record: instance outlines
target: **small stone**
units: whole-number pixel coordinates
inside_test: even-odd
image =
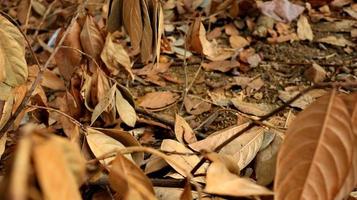
[[[313,65],[307,70],[306,70],[304,74],[307,79],[308,80],[315,83],[322,82],[326,77],[326,72],[324,68],[319,65],[315,63],[313,63]]]

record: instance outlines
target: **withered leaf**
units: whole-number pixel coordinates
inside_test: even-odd
[[[108,153],[115,153],[114,151],[125,148],[123,144],[109,136],[103,133],[102,132],[92,128],[88,128],[86,138],[89,146],[93,154],[97,157],[103,156],[104,155]],[[111,161],[115,158],[114,157],[110,157],[103,160],[100,160],[101,163],[105,165],[110,165]],[[126,155],[128,158],[132,160],[130,155]]]
[[[116,108],[118,113],[123,121],[128,125],[132,127],[134,127],[136,122],[136,114],[135,110],[129,103],[126,99],[124,99],[119,90],[116,90],[116,97],[115,95],[116,103]]]
[[[278,154],[277,166],[277,170],[275,178],[275,190],[277,199],[291,199],[291,200],[304,198],[308,199],[313,198],[318,199],[337,199],[341,190],[348,188],[353,188],[354,185],[348,185],[344,184],[349,177],[349,173],[351,169],[351,163],[355,147],[354,140],[355,136],[352,132],[350,121],[350,115],[346,105],[341,98],[336,95],[334,90],[332,93],[320,98],[299,114],[289,128],[286,134],[287,136]]]
[[[113,104],[114,100],[116,88],[116,84],[115,86],[114,84],[110,90],[106,92],[105,96],[101,97],[101,96],[98,97],[102,99],[100,99],[98,104],[96,105],[92,114],[91,120],[91,124],[93,124],[96,120],[110,105],[115,105]]]
[[[80,40],[81,28],[78,22],[76,22],[78,21],[74,22],[72,26],[68,27],[68,34],[64,40],[62,45],[63,47],[59,49],[55,55],[55,60],[59,70],[61,74],[66,80],[70,80],[70,79],[75,71],[79,66],[82,58],[82,56],[80,52],[82,49]],[[60,41],[65,30],[66,29],[62,29],[58,36],[57,43]]]
[[[105,44],[102,52],[101,53],[101,58],[110,72],[114,75],[118,75],[120,71],[120,69],[119,65],[123,66],[124,68],[128,73],[131,77],[133,80],[134,76],[131,69],[132,65],[128,54],[122,45],[118,43],[115,43],[111,40],[113,39],[111,34],[109,33],[106,38]]]
[[[183,117],[179,116],[181,115],[176,114],[175,127],[175,134],[178,141],[183,144],[196,142],[197,140],[197,139],[194,132],[190,126]]]
[[[117,155],[110,169],[109,178],[109,182],[112,188],[117,192],[116,194],[122,199],[127,199],[150,200],[155,200],[155,193],[151,181],[145,175],[140,168],[121,154],[117,154]]]
[[[109,7],[108,18],[107,25],[107,29],[109,32],[113,32],[119,30],[120,30],[121,27],[123,23],[123,18],[122,14],[123,6],[123,0],[110,0]]]
[[[141,9],[140,0],[131,0],[129,1],[123,1],[123,22],[125,29],[128,33],[129,34],[134,53],[135,52],[140,50],[140,46],[143,34],[143,29],[142,14]]]
[[[70,162],[80,162],[75,160],[66,160],[66,153],[73,153],[64,151],[66,147],[62,147],[62,144],[58,141],[66,139],[60,138],[53,139],[59,136],[52,136],[48,139],[38,139],[34,147],[33,152],[35,168],[43,194],[45,199],[81,199],[79,190],[79,186],[76,182],[76,179],[69,166]],[[66,141],[68,146],[73,145],[68,141]],[[76,154],[80,155],[78,147]],[[82,169],[84,172],[84,165],[82,165]],[[55,171],[57,173],[52,173]]]
[[[25,45],[24,47],[25,42],[23,37],[19,30],[3,16],[0,16],[0,27],[1,25],[0,34],[0,91],[2,91],[3,83],[5,88],[7,84],[8,86],[15,87],[21,84],[25,83],[28,77],[28,71],[27,64],[25,58]]]
[[[313,32],[306,16],[302,15],[301,15],[297,23],[297,33],[300,40],[307,40],[312,41],[313,39]]]
[[[143,34],[141,44],[141,61],[144,63],[146,63],[152,59],[153,45],[153,30],[151,26],[151,24],[149,12],[148,1],[146,0],[141,0],[142,15],[143,21]]]
[[[262,104],[257,104],[253,103],[245,102],[237,98],[233,98],[235,99],[231,99],[231,101],[236,108],[242,112],[260,117],[265,115],[272,111],[274,108],[274,106],[272,105],[261,103]]]
[[[232,173],[227,169],[223,163],[219,162],[213,162],[208,168],[207,172],[205,192],[215,194],[233,196],[241,196],[264,195],[272,195],[273,192],[264,187],[261,186],[246,178],[242,178]]]
[[[144,96],[139,98],[138,103],[139,101],[139,106],[146,108],[153,109],[163,108],[164,107],[174,103],[178,98],[178,96],[177,95],[173,93],[168,91],[163,91],[165,92],[154,92],[145,94]]]
[[[5,133],[0,139],[0,160],[5,150],[5,147],[7,139],[7,133]]]

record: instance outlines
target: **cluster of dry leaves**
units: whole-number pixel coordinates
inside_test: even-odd
[[[162,91],[146,92],[138,98],[131,94],[130,85],[133,81],[165,87],[167,82],[178,84],[183,82],[168,73],[168,68],[180,59],[186,71],[187,60],[201,58],[198,63],[206,71],[244,73],[258,66],[264,58],[250,46],[254,37],[263,38],[270,44],[307,40],[342,47],[347,54],[352,52],[355,44],[347,39],[331,36],[315,39],[309,21],[333,20],[327,1],[310,0],[306,7],[307,13],[303,14],[305,7],[285,0],[276,0],[264,2],[249,0],[234,1],[170,0],[163,2],[151,0],[112,0],[108,2],[56,0],[52,1],[26,0],[15,5],[16,11],[12,10],[10,0],[3,4],[10,7],[0,17],[0,157],[5,156],[12,158],[0,161],[6,169],[0,175],[0,199],[139,199],[220,199],[240,197],[255,199],[265,198],[286,199],[344,199],[357,187],[357,94],[341,94],[335,88],[330,92],[313,88],[300,92],[294,87],[279,91],[278,96],[285,104],[279,106],[246,102],[243,96],[225,97],[220,89],[209,93],[210,101],[188,94],[195,80],[190,84],[186,81],[184,92]],[[179,111],[171,121],[154,113],[171,107],[181,101],[185,112],[194,116],[210,111],[213,106],[227,107],[234,106],[243,117],[228,128],[216,131],[207,136],[197,131],[200,127],[193,128]],[[264,81],[259,77],[234,76],[235,83],[245,89],[245,96],[249,96],[263,87]],[[327,75],[323,68],[315,63],[304,74],[309,81],[316,83],[326,80]],[[353,18],[357,17],[356,5],[347,0],[334,0],[331,5],[341,8]],[[277,114],[289,105],[304,110],[287,123]],[[215,23],[221,15],[233,18],[244,18],[240,23],[232,23],[210,29],[204,22]],[[41,29],[50,29],[65,19],[67,23],[50,33]],[[252,36],[243,36],[240,31],[247,29]],[[151,132],[156,128],[162,133],[159,137]],[[297,19],[296,29],[288,23]],[[214,112],[202,125],[216,117]],[[191,19],[191,23],[181,23],[181,19]],[[280,128],[283,120],[288,129]],[[195,16],[196,10],[201,10],[199,17]],[[13,16],[21,23],[19,27]],[[263,98],[254,94],[255,99]],[[180,22],[174,25],[170,21]]]

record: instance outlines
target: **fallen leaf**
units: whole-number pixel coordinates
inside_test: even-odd
[[[122,14],[123,8],[123,0],[110,0],[109,7],[108,17],[107,24],[107,30],[110,32],[115,32],[115,31],[120,29],[123,24],[123,18]]]
[[[22,35],[18,29],[4,17],[0,15],[0,26],[2,27],[0,31],[0,87],[0,91],[2,91],[2,87],[15,87],[24,83],[25,83],[28,77],[28,69],[27,64],[25,58],[25,41]]]
[[[123,17],[123,24],[125,29],[128,33],[130,37],[132,47],[134,52],[138,51],[140,50],[140,46],[143,34],[143,30],[142,13],[141,9],[140,0],[136,0],[126,1],[124,0],[123,3],[123,13],[122,11]]]
[[[207,71],[214,71],[227,72],[234,68],[235,68],[239,67],[240,63],[237,61],[212,61],[214,62],[204,63],[203,62],[202,67]]]
[[[305,94],[296,100],[292,103],[290,105],[297,108],[304,109],[312,103],[319,97],[324,96],[322,95],[326,94],[326,91],[321,89],[316,89],[311,91],[310,91]],[[287,102],[298,94],[299,94],[299,91],[278,91],[279,95],[279,98],[285,102]]]
[[[350,41],[341,36],[342,37],[330,36],[326,36],[328,37],[321,38],[317,40],[319,42],[329,44],[331,45],[343,47],[348,46],[355,46],[354,43],[353,43]]]
[[[245,47],[249,45],[250,43],[249,44],[248,40],[241,36],[237,35],[232,35],[229,39],[230,44],[232,48],[240,49]]]
[[[206,179],[207,180],[206,185],[204,191],[211,194],[225,195],[239,197],[243,196],[264,195],[273,195],[273,192],[264,187],[261,186],[246,178],[242,178],[232,173],[225,167],[223,163],[218,162],[214,162],[208,167]]]
[[[260,104],[245,102],[243,101],[238,98],[233,98],[235,99],[231,99],[231,101],[236,108],[240,111],[244,113],[254,115],[260,117],[261,117],[271,112],[274,108],[274,106],[272,105],[261,103]]]
[[[106,39],[103,50],[101,53],[101,58],[110,72],[114,75],[118,75],[120,71],[120,67],[118,66],[123,66],[126,71],[131,77],[134,80],[134,76],[132,72],[132,64],[130,60],[130,58],[128,54],[122,45],[118,43],[114,43],[112,40],[112,35],[109,33],[106,38]]]
[[[72,26],[68,27],[68,34],[64,40],[63,41],[62,45],[63,47],[59,49],[55,55],[55,60],[58,67],[60,73],[64,78],[66,80],[70,80],[74,72],[80,67],[80,63],[82,59],[82,54],[79,52],[82,51],[80,36],[81,34],[81,28],[78,22],[74,22]],[[65,29],[61,29],[61,31],[58,36],[57,39],[56,43],[58,44],[60,40],[61,40],[63,36],[62,36],[65,31]]]
[[[39,182],[42,191],[45,199],[82,199],[79,190],[79,186],[76,182],[75,177],[71,171],[69,164],[74,161],[75,162],[77,160],[66,160],[66,153],[59,142],[59,140],[64,140],[66,139],[60,138],[53,139],[59,136],[52,136],[48,139],[39,139],[34,146],[33,152],[34,162],[36,172]],[[74,145],[66,141],[68,146]],[[77,155],[80,155],[79,149],[78,149]],[[83,172],[84,170],[84,159],[83,162]],[[52,173],[55,171],[57,173]]]
[[[167,91],[162,91],[164,92],[154,92],[148,93],[138,99],[139,105],[140,106],[145,108],[154,109],[162,108],[164,107],[172,104],[175,103],[178,98],[179,97],[175,94],[171,92]]]
[[[175,132],[176,138],[180,143],[185,144],[189,144],[197,141],[197,139],[194,132],[190,126],[186,121],[184,118],[177,114],[176,113],[175,128]]]
[[[129,126],[134,127],[136,122],[136,118],[137,118],[135,110],[129,103],[126,99],[124,99],[119,90],[116,90],[115,100],[116,102],[116,107],[117,111],[120,116],[120,117],[124,122],[126,124]]]
[[[198,115],[203,114],[201,113],[208,112],[210,109],[211,111],[211,104],[205,101],[198,98],[196,98],[192,96],[192,98],[189,94],[184,100],[184,105],[186,110],[189,114]]]
[[[99,131],[92,128],[88,128],[87,130],[88,134],[86,136],[87,142],[93,154],[97,157],[103,156],[104,155],[108,153],[115,153],[116,150],[119,150],[125,148],[123,144],[109,136]],[[111,161],[115,159],[112,156],[111,158],[107,158],[99,161],[104,165],[110,165]],[[127,157],[131,159],[131,155],[126,155]]]
[[[149,4],[147,0],[141,0],[141,4],[143,23],[143,34],[141,44],[141,61],[144,63],[148,63],[151,59],[152,61],[153,49],[153,37],[154,37],[152,28],[151,23],[149,12]]]
[[[255,160],[255,170],[257,182],[260,185],[266,186],[270,184],[274,180],[276,167],[276,163],[278,151],[283,141],[283,138],[277,134],[272,143],[266,148],[257,153]]]
[[[168,163],[162,158],[155,155],[152,155],[149,159],[145,167],[145,174],[149,174],[160,170],[165,167],[168,166]]]
[[[303,15],[301,15],[297,23],[297,33],[300,40],[307,40],[312,41],[313,39],[313,32],[309,23],[308,19]]]
[[[196,155],[180,155],[172,154],[168,156],[184,167],[184,171],[176,165],[170,161],[165,160],[167,161],[166,162],[179,173],[183,176],[186,176],[185,170],[186,171],[191,171],[196,164],[200,161],[199,157]],[[160,149],[165,151],[174,152],[185,153],[192,154],[193,152],[187,148],[182,144],[174,140],[168,139],[164,139],[162,142],[161,147]],[[196,171],[198,172],[196,173],[205,173],[205,170],[206,166],[204,165]]]
[[[98,117],[111,105],[113,105],[115,94],[116,88],[116,84],[114,84],[110,90],[104,95],[106,96],[100,97],[102,96],[98,96],[99,98],[101,97],[98,104],[95,107],[92,114],[91,121],[91,125],[95,122]]]
[[[141,169],[132,162],[126,158],[126,157],[119,153],[114,160],[109,173],[109,181],[110,185],[116,192],[116,196],[121,199],[127,199],[148,200],[155,200],[155,193],[151,182],[149,178],[145,176]]]
[[[41,81],[41,85],[47,88],[54,90],[60,90],[64,91],[66,89],[64,81],[51,71],[49,70],[45,70],[43,74],[43,77]]]
[[[0,139],[0,160],[5,150],[7,138],[7,133],[5,133]]]
[[[337,96],[335,90],[332,93],[320,98],[299,114],[289,128],[286,134],[287,136],[279,151],[277,165],[277,170],[275,178],[275,192],[277,200],[284,199],[299,199],[303,198],[334,199],[338,198],[340,191],[349,188],[353,188],[354,185],[348,185],[344,184],[348,178],[351,167],[351,162],[355,145],[354,144],[354,136],[349,123],[350,115],[346,106],[342,99]]]

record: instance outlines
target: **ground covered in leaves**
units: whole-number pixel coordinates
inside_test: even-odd
[[[357,87],[357,5],[352,0],[268,1],[242,0],[197,0],[193,1],[115,0],[110,1],[92,0],[5,0],[0,3],[0,93],[0,159],[0,198],[11,199],[226,199],[234,198],[255,199],[294,199],[319,199],[355,198],[357,163],[356,135],[357,129]],[[318,191],[304,188],[294,193],[306,183]],[[331,165],[342,166],[340,170],[328,169]],[[301,163],[310,164],[289,171]],[[347,124],[339,124],[342,118]],[[289,101],[301,94],[294,102]]]

